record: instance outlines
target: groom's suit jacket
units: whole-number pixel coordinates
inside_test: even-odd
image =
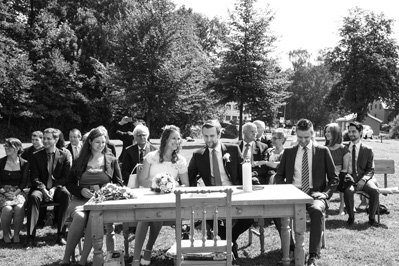
[[[332,196],[338,184],[339,179],[335,173],[335,168],[333,160],[330,152],[327,147],[313,144],[312,149],[313,156],[312,159],[312,181],[313,191],[326,193],[328,199]],[[295,161],[299,145],[295,145],[287,148],[285,148],[281,161],[276,174],[275,179],[277,184],[292,184],[294,175]]]
[[[210,162],[209,149],[206,147],[204,147],[194,152],[189,164],[188,169],[188,173],[190,184],[190,186],[197,186],[197,180],[202,178],[206,186],[211,186],[211,175]],[[229,179],[233,185],[242,185],[242,157],[240,149],[238,145],[234,144],[225,144],[221,143],[222,156],[225,157],[225,154],[229,153],[229,160],[223,159],[223,163],[224,169]]]

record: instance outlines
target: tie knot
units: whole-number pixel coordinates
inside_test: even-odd
[[[53,152],[51,153],[47,153],[48,158],[49,157],[54,157],[52,156],[56,153]]]
[[[307,147],[306,146],[302,148],[304,149],[302,150],[307,151]]]
[[[248,143],[244,146],[248,147],[252,146]]]

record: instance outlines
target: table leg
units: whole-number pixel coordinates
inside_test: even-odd
[[[304,265],[305,261],[304,242],[304,234],[306,230],[306,206],[304,205],[296,205],[295,208],[294,226],[295,236],[295,264],[296,266],[300,266]]]
[[[93,266],[102,266],[104,262],[104,259],[102,250],[103,244],[104,230],[104,226],[102,212],[100,211],[90,211],[91,221],[92,230],[93,250]]]
[[[289,224],[290,218],[281,218],[281,239],[283,255],[282,261],[283,265],[290,265],[289,251],[290,241],[290,228]]]

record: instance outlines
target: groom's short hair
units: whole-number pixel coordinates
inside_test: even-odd
[[[202,127],[202,129],[205,128],[209,129],[210,128],[215,127],[216,129],[217,134],[219,135],[221,131],[222,128],[221,125],[218,120],[214,119],[213,120],[209,120],[205,121],[205,122]]]

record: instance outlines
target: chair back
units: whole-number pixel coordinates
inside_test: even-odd
[[[176,200],[176,261],[175,265],[181,265],[183,254],[204,253],[221,253],[226,254],[226,265],[232,265],[232,220],[231,216],[232,206],[232,189],[224,189],[214,190],[211,189],[207,190],[175,190]],[[226,231],[226,241],[217,240],[218,230],[218,219],[225,219]],[[182,230],[182,220],[189,221],[190,227],[189,240],[181,240]],[[206,221],[212,219],[214,232],[212,240],[207,240]],[[202,227],[200,236],[195,235],[195,223],[198,219],[202,221]],[[182,246],[183,241],[187,242]]]

